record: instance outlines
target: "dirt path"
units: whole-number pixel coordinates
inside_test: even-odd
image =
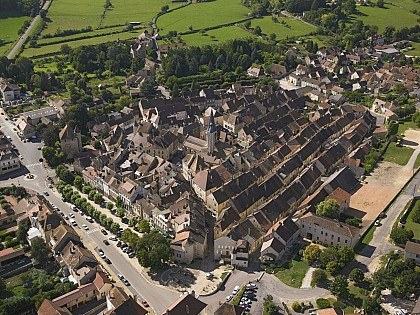
[[[303,277],[301,288],[311,288],[311,283],[312,275],[316,268],[312,267],[310,267],[305,275],[304,279]]]

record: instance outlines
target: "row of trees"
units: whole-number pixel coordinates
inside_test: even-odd
[[[0,0],[0,12],[9,10],[12,11],[17,10],[26,15],[35,16],[35,14],[39,11],[41,2],[40,0]]]

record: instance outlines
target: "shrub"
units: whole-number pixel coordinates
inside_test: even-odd
[[[291,304],[293,305],[291,306],[294,311],[300,313],[302,312],[302,308],[301,304],[297,301],[295,301]]]
[[[333,301],[333,306],[334,308],[338,308],[342,309],[346,308],[346,304],[340,301],[335,301],[334,303]]]
[[[311,286],[313,286],[313,287],[318,285],[325,281],[327,278],[327,274],[324,270],[320,269],[316,269],[313,273],[312,275]]]
[[[331,307],[330,306],[330,302],[326,299],[320,298],[316,300],[316,303],[317,307],[323,309]]]

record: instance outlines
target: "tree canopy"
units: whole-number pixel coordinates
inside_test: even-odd
[[[320,202],[317,206],[316,209],[316,214],[322,216],[334,219],[337,219],[339,216],[339,208],[340,208],[336,200],[332,199],[331,199]]]
[[[149,267],[153,269],[158,269],[166,262],[170,259],[171,255],[171,249],[168,241],[160,232],[156,230],[152,230],[150,233],[146,234],[139,240],[137,248],[137,257],[141,265],[145,267]]]

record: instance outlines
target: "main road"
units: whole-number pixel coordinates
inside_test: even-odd
[[[30,25],[26,30],[23,35],[19,38],[15,45],[12,49],[7,56],[8,59],[13,59],[13,58],[16,53],[25,42],[33,28],[36,24],[41,18],[39,14],[32,20],[32,21]],[[48,8],[50,4],[50,0],[47,0],[42,7],[42,9],[46,11]]]
[[[158,315],[163,312],[178,298],[180,293],[159,285],[156,285],[149,282],[141,275],[142,268],[136,259],[131,259],[124,253],[111,241],[108,246],[102,242],[111,235],[104,236],[101,232],[101,227],[96,223],[90,223],[86,221],[85,217],[71,211],[70,204],[63,202],[55,189],[48,188],[47,177],[54,175],[53,171],[45,168],[39,161],[42,151],[37,149],[42,146],[42,142],[22,142],[14,130],[15,126],[10,120],[6,120],[6,115],[2,114],[2,110],[0,108],[0,129],[5,135],[10,137],[23,159],[21,161],[26,167],[17,172],[0,178],[0,186],[7,186],[12,184],[19,185],[37,192],[41,194],[46,191],[48,192],[47,200],[58,207],[60,211],[67,215],[73,213],[78,224],[76,228],[86,247],[95,252],[96,256],[99,257],[96,251],[99,247],[104,251],[105,255],[111,260],[112,264],[108,265],[100,258],[101,263],[106,267],[111,269],[114,274],[121,274],[132,284],[127,288],[141,300],[146,300]],[[25,175],[29,173],[34,174],[34,179],[27,179]],[[85,230],[81,229],[82,224],[86,224],[90,230]]]

